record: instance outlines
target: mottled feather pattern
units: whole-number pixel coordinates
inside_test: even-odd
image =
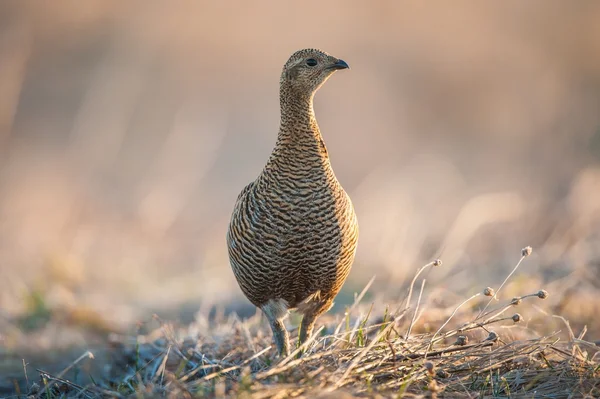
[[[244,188],[236,201],[227,236],[231,266],[242,291],[253,304],[269,313],[265,308],[273,303],[288,309],[297,308],[306,318],[305,334],[311,332],[316,318],[330,307],[335,296],[341,288],[350,271],[358,241],[358,224],[351,201],[334,174],[312,107],[314,93],[333,71],[325,69],[315,72],[302,64],[306,57],[318,57],[322,64],[340,62],[337,59],[317,50],[304,50],[293,55],[283,69],[280,92],[281,122],[276,144],[266,165],[256,180]],[[277,342],[281,352],[286,352],[286,343]],[[282,319],[285,315],[277,314],[273,318]]]

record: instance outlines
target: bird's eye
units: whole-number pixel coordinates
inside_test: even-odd
[[[312,58],[309,58],[311,59],[306,60],[306,64],[311,67],[312,67],[316,66],[318,62],[316,62],[318,61]]]

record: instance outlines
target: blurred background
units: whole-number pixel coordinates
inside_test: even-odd
[[[551,312],[566,313],[577,329],[587,325],[599,340],[600,278],[600,3],[593,1],[565,2],[549,1],[455,2],[428,7],[419,2],[278,2],[157,2],[100,1],[45,2],[9,1],[0,2],[0,336],[0,344],[13,349],[37,342],[43,348],[87,341],[86,335],[47,334],[45,326],[90,325],[94,331],[126,331],[155,312],[167,319],[190,320],[196,311],[210,312],[218,305],[246,316],[255,313],[236,285],[227,259],[225,232],[238,191],[258,175],[275,143],[279,120],[278,82],[282,65],[296,49],[318,47],[347,61],[353,69],[336,74],[316,95],[315,109],[337,176],[353,199],[361,227],[359,248],[352,274],[337,302],[340,309],[375,275],[372,294],[390,302],[400,298],[417,268],[439,256],[445,265],[426,275],[433,294],[454,303],[488,286],[497,287],[519,259],[522,246],[533,245],[534,253],[521,267],[512,288],[522,295],[544,288],[551,292]]]

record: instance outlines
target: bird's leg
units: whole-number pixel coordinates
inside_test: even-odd
[[[286,329],[282,319],[273,319],[269,321],[273,334],[274,340],[277,346],[278,352],[281,357],[285,357],[289,355],[289,335],[287,329]]]
[[[317,317],[313,312],[311,312],[304,315],[302,319],[299,335],[299,345],[303,344],[307,339],[311,337]]]
[[[284,299],[272,299],[262,306],[261,307],[270,324],[279,355],[282,357],[289,355],[289,334],[283,322],[288,313],[288,306]]]
[[[302,345],[306,340],[310,338],[314,329],[315,323],[318,317],[330,309],[333,305],[333,299],[328,299],[317,303],[316,306],[309,307],[304,313],[301,324],[300,328],[299,337],[299,345]]]

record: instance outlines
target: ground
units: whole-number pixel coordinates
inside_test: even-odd
[[[259,312],[242,320],[235,314],[196,315],[196,321],[185,325],[169,323],[155,316],[151,322],[137,326],[137,333],[118,334],[103,330],[101,325],[87,326],[88,347],[35,353],[34,345],[58,330],[63,334],[69,330],[64,320],[47,321],[43,328],[30,327],[30,350],[4,348],[2,394],[41,397],[175,397],[237,397],[260,398],[305,397],[484,397],[598,397],[600,393],[600,345],[586,338],[586,328],[574,332],[567,320],[543,310],[554,294],[541,288],[509,297],[500,293],[512,290],[509,280],[518,278],[518,268],[529,252],[525,249],[520,262],[497,288],[487,287],[470,297],[450,304],[438,299],[435,290],[424,296],[425,281],[422,277],[442,266],[435,260],[419,269],[402,300],[390,303],[369,294],[370,282],[343,312],[334,312],[323,317],[320,328],[309,342],[286,358],[279,359],[274,350],[268,325]],[[295,340],[298,320],[293,314],[288,324]],[[69,329],[81,332],[81,324],[74,324]],[[33,323],[33,317],[20,323]]]

